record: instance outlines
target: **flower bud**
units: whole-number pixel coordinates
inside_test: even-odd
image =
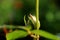
[[[36,25],[36,17],[31,15],[31,13],[29,17],[29,18],[33,24],[35,27]],[[38,27],[37,27],[39,30],[40,26],[40,21],[38,19]]]

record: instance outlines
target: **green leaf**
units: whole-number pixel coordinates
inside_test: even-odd
[[[42,30],[33,30],[32,32],[35,34],[37,34],[41,36],[49,39],[58,40],[58,37],[52,34]]]
[[[11,40],[14,39],[12,40],[19,38],[25,37],[29,34],[25,31],[21,30],[16,30],[16,31],[6,34],[6,36],[7,40]]]

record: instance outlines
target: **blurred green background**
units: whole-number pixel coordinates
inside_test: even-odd
[[[36,13],[35,8],[35,0],[0,0],[0,25],[5,25],[3,24],[10,25],[24,25],[24,15],[28,15],[27,16],[31,13],[31,14],[35,15],[35,11]],[[39,9],[39,16],[41,24],[41,28],[40,29],[47,31],[58,36],[59,34],[60,36],[59,32],[60,34],[60,0],[40,0],[39,3],[40,3],[39,6],[40,6]],[[42,39],[47,40],[49,40],[42,37],[41,39],[44,40]]]

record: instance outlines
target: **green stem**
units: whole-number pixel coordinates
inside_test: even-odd
[[[36,23],[39,24],[37,23],[39,19],[39,0],[36,0]],[[38,26],[38,25],[37,24],[37,26]]]
[[[40,29],[38,28],[39,26],[38,27],[39,15],[39,0],[36,0],[36,26],[38,31]],[[37,35],[37,39],[35,40],[39,40],[39,35]]]
[[[36,38],[32,39],[35,40],[36,40]]]

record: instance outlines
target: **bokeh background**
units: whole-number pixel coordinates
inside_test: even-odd
[[[22,25],[20,26],[25,25],[24,22],[24,15],[28,15],[27,16],[31,13],[31,14],[35,15],[36,10],[35,12],[35,10],[36,6],[35,8],[36,4],[35,6],[36,2],[35,0],[0,0],[0,25],[5,25],[3,24],[10,25]],[[40,0],[39,3],[39,16],[41,24],[41,28],[40,29],[44,30],[58,36],[60,35],[60,0]],[[5,37],[5,33],[4,35],[3,29],[0,29],[0,40],[6,40]],[[18,40],[32,40],[32,38],[28,35],[27,37],[23,38],[15,39]],[[44,40],[50,40],[42,37],[39,39]]]

